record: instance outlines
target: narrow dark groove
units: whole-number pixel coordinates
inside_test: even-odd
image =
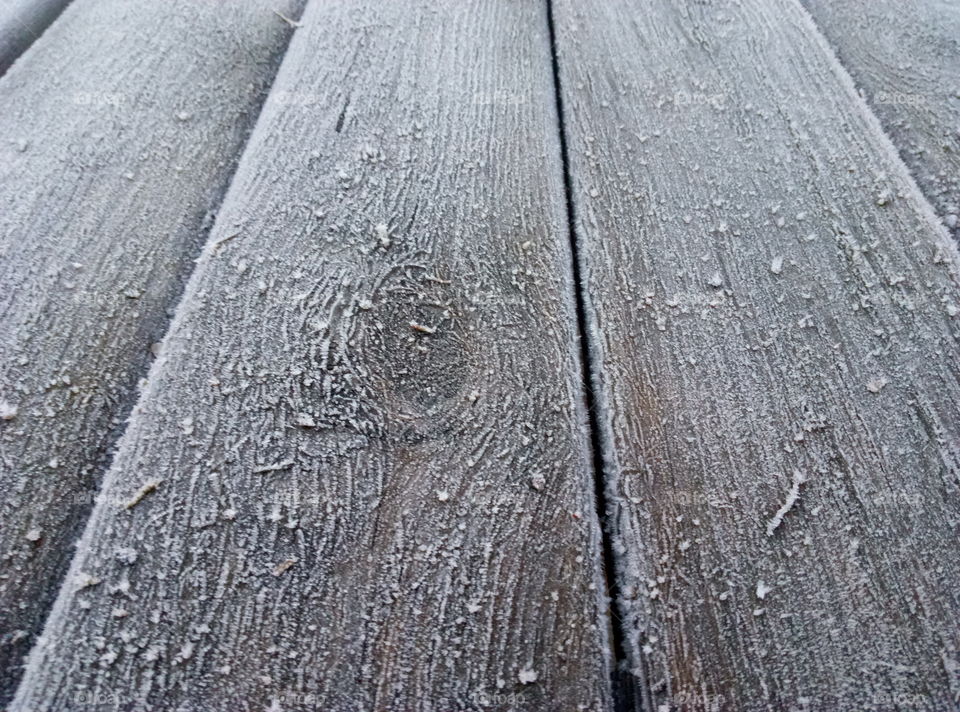
[[[603,569],[611,604],[611,637],[614,666],[611,683],[615,711],[634,710],[634,693],[629,674],[625,673],[625,651],[621,618],[617,615],[620,596],[618,570],[608,526],[609,503],[606,493],[606,475],[604,463],[604,449],[598,417],[593,376],[596,372],[591,348],[585,299],[586,286],[582,276],[582,257],[575,222],[575,209],[567,144],[565,119],[552,0],[546,0],[553,77],[563,178],[575,297],[576,313],[582,372],[581,377],[587,411],[593,466],[596,508],[601,530]]]
[[[960,225],[950,229],[944,222],[945,214],[934,199],[921,184],[921,178],[911,164],[909,152],[906,146],[901,146],[875,107],[872,98],[868,99],[867,88],[859,80],[853,70],[849,68],[840,51],[840,47],[831,41],[822,27],[822,21],[807,6],[803,0],[796,0],[796,5],[809,22],[812,30],[854,88],[854,103],[860,107],[884,139],[881,143],[894,161],[903,165],[904,171],[918,198],[927,205],[939,224],[956,242],[960,243]]]
[[[63,12],[72,0],[67,1],[47,7],[45,13],[24,21],[17,21],[18,26],[26,32],[17,39],[8,38],[9,42],[5,47],[0,41],[0,77],[6,74],[7,70],[29,49]]]

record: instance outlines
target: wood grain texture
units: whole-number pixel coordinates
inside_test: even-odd
[[[132,418],[63,588],[11,710],[68,710],[77,699],[112,700],[123,710],[595,710],[608,708],[607,628],[589,449],[581,396],[572,283],[545,8],[542,3],[384,2],[310,3]]]
[[[204,233],[257,115],[292,29],[256,0],[221,4],[188,0],[77,0],[0,82],[0,364],[0,701],[12,694],[20,663],[52,602],[94,498],[116,432],[135,400],[136,383],[148,370],[152,344],[162,339],[172,309],[205,238]],[[296,13],[297,1],[277,4]]]
[[[637,708],[683,710],[955,709],[960,693],[960,545],[960,421],[957,251],[802,7],[788,0],[686,2],[658,0],[642,8],[627,0],[581,7],[572,0],[558,0],[555,9],[567,139],[602,436],[627,655],[641,686]]]
[[[870,107],[875,112],[920,186],[954,236],[958,237],[958,214],[960,210],[960,3],[947,0],[802,0],[805,5],[851,75]]]
[[[4,73],[13,63],[44,31],[63,10],[71,0],[4,0],[0,5],[0,76]]]

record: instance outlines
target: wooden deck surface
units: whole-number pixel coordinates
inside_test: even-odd
[[[573,195],[605,456],[609,527],[613,542],[628,663],[642,681],[639,708],[682,703],[693,709],[788,709],[807,698],[818,709],[868,709],[901,697],[946,710],[958,694],[956,673],[943,665],[960,643],[960,559],[956,558],[960,391],[957,379],[956,267],[949,239],[801,8],[787,0],[698,4],[655,2],[646,14],[627,1],[588,9],[568,0],[556,3],[559,55],[578,59],[560,64]]]
[[[960,211],[960,4],[949,0],[878,0],[867,2],[856,0],[802,0],[856,83],[860,93],[881,122],[918,184],[956,238]]]
[[[0,576],[0,701],[11,696],[23,657],[33,644],[74,552],[72,547],[92,509],[101,476],[146,371],[188,277],[293,30],[257,1],[231,2],[228,9],[192,1],[77,0],[0,81],[0,284],[0,397],[17,415],[0,425],[0,536],[4,560]],[[295,14],[299,2],[291,0],[282,7]]]
[[[960,710],[960,260],[954,239],[960,193],[959,12],[944,0],[863,3],[810,0],[539,2],[230,1],[79,0],[7,5],[0,13],[0,74],[0,136],[0,698],[10,711],[377,710]]]

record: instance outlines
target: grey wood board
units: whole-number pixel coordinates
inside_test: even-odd
[[[960,456],[957,250],[806,12],[792,0],[630,3],[624,0],[582,7],[571,0],[555,2],[558,54],[575,217],[590,339],[626,655],[641,690],[635,705],[645,709],[954,709],[959,702]]]
[[[253,125],[293,28],[255,0],[218,4],[185,0],[76,0],[0,81],[0,364],[0,702],[12,695],[22,660],[53,601],[94,498],[109,449],[135,399],[137,382],[148,370],[152,345],[162,339],[172,309],[205,239],[204,232],[228,182],[240,150]],[[275,5],[295,14],[299,4],[293,0]]]
[[[309,4],[125,434],[41,642],[34,650],[12,710],[67,710],[76,698],[113,700],[125,710],[293,710],[608,709],[610,700],[608,625],[581,374],[546,13],[544,3],[431,2],[385,3],[371,1]]]
[[[922,189],[956,238],[960,208],[960,3],[948,0],[802,0],[888,133]]]
[[[4,0],[0,5],[0,76],[4,73],[10,66],[44,31],[68,4],[70,0]]]

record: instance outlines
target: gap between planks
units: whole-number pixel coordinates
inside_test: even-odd
[[[904,180],[924,210],[924,215],[934,232],[942,238],[941,243],[948,251],[953,248],[953,231],[945,226],[941,219],[938,209],[920,183],[911,166],[907,164],[895,140],[872,106],[861,93],[853,73],[841,59],[834,44],[830,42],[817,20],[808,8],[801,0],[793,0],[798,12],[807,24],[811,36],[838,72],[838,77],[850,96],[853,104],[858,107],[878,138],[889,159],[899,170]],[[960,266],[953,265],[955,274],[960,280]]]
[[[602,435],[604,431],[599,425],[594,380],[598,373],[594,362],[591,326],[595,328],[595,320],[588,319],[586,286],[581,273],[581,255],[575,218],[575,208],[566,137],[562,85],[555,31],[553,0],[546,0],[546,17],[549,35],[551,66],[562,169],[575,307],[583,393],[587,415],[594,477],[596,512],[600,528],[603,560],[602,569],[608,598],[611,652],[613,659],[611,692],[616,710],[633,708],[633,687],[630,676],[622,674],[626,658],[623,642],[624,633],[619,608],[620,594],[618,573],[608,523],[610,505],[606,492],[607,469],[604,463],[610,450]]]
[[[598,627],[604,624],[602,615],[603,607],[598,606],[596,607],[591,606],[591,610],[582,618],[589,621],[589,625],[586,630],[591,631],[589,635],[593,637]],[[46,694],[49,692],[51,697],[55,692],[50,692],[51,686],[47,685],[37,685],[34,687],[26,683],[21,688],[24,694],[30,694],[34,692]],[[603,691],[600,690],[601,685],[596,685],[596,699],[599,700],[608,696],[609,682],[609,675],[605,669],[603,676],[602,674]],[[608,652],[605,647],[591,645],[591,648],[589,658],[590,658],[599,663],[602,658],[607,659],[607,655],[604,654]],[[550,83],[545,71],[542,76],[544,88],[543,95],[544,100],[543,105],[547,110],[551,109],[550,92],[548,88]],[[580,364],[575,362],[575,355],[571,355],[570,364],[574,367],[570,369],[572,377],[571,380],[571,386],[574,386],[581,375],[581,371]],[[520,668],[519,684],[530,684],[537,680],[535,674],[531,679],[531,674],[533,671],[528,668]],[[557,190],[557,199],[554,204],[557,209],[556,211],[558,219],[554,223],[554,230],[558,226],[560,226],[562,230],[563,215],[566,205],[562,206],[559,205],[559,190]],[[583,455],[582,461],[577,469],[584,473],[589,465],[589,458],[586,453],[586,447],[580,448],[580,451]],[[560,250],[557,255],[561,258],[557,261],[560,266],[565,266],[564,264],[567,258],[565,251],[566,246],[562,244],[563,240],[561,237],[559,244]],[[577,350],[572,344],[572,333],[573,331],[571,321],[573,320],[568,317],[567,322],[570,327],[566,336],[567,339],[571,342],[569,350],[570,350],[571,354],[575,354]],[[584,681],[582,677],[577,680],[574,687],[569,694],[580,694],[580,690],[584,687]],[[142,504],[137,507],[137,516],[141,516],[142,514],[143,507],[151,507],[151,500],[144,499]],[[194,659],[192,645],[182,658],[181,663],[185,665],[187,660]],[[45,669],[50,670],[49,666],[39,665],[33,665],[32,663],[33,673],[37,675],[41,675],[40,671]],[[584,487],[582,489],[589,495],[590,484],[588,480],[584,477],[579,478],[583,483]],[[367,692],[368,695],[372,695],[372,699],[376,700],[381,693],[380,688]],[[236,185],[242,185],[243,181],[242,181],[236,177],[232,180],[231,191],[236,190]],[[437,494],[437,499],[441,502],[446,502],[449,498],[444,489],[443,497],[439,491]],[[178,315],[182,315],[185,312],[184,305],[188,300],[182,300],[177,310]],[[310,66],[308,53],[304,50],[301,54],[305,66]],[[148,384],[148,389],[152,389],[158,392],[162,390],[162,386],[157,385],[157,383]],[[84,536],[85,539],[93,539],[89,532],[93,531],[92,524],[88,524],[87,532]],[[344,684],[350,684],[350,679],[349,681],[345,675],[336,676],[332,676],[332,678],[340,680],[345,680]],[[588,599],[591,601],[595,600],[599,603],[600,597],[590,593],[584,600]],[[196,269],[193,276],[191,279],[191,283],[197,282],[197,275],[202,273],[202,270]],[[213,242],[214,245],[221,244],[231,237],[231,235],[226,235],[218,241]],[[571,387],[571,394],[579,399],[582,395],[576,392],[576,387]],[[588,434],[582,431],[582,426],[580,426],[581,430],[579,440],[585,441]],[[555,688],[551,688],[544,685],[545,689],[553,695],[559,691]],[[568,302],[567,309],[567,315],[571,315],[573,305]],[[591,706],[591,708],[598,709],[606,709],[608,708],[606,704],[603,705]],[[542,126],[548,126],[547,133],[550,131],[549,122],[549,115],[547,115],[548,121],[543,122]],[[231,249],[237,248],[243,241],[241,240],[231,245]],[[108,613],[104,618],[105,623],[109,624],[112,618],[110,618]],[[291,574],[295,575],[297,571],[296,568],[286,575],[288,581]],[[585,590],[593,591],[595,590],[591,580],[589,587]],[[51,617],[51,618],[55,623],[58,616],[56,611]],[[592,558],[596,564],[600,564],[597,560],[601,558],[599,555]],[[555,172],[554,174],[558,179],[556,183],[556,188],[559,188],[559,175]],[[251,150],[249,143],[247,147],[243,152],[248,154]],[[595,543],[598,537],[599,536],[591,534],[591,537]],[[382,23],[380,27],[390,27],[390,23]],[[124,436],[125,440],[129,438],[130,429]],[[553,153],[553,160],[555,161],[559,156],[555,153]],[[580,553],[584,550],[578,545],[576,548]],[[283,85],[278,80],[275,84],[275,87]],[[585,506],[589,507],[591,505],[586,501],[582,501]],[[259,127],[254,133],[255,137],[261,129]],[[279,572],[281,573],[292,566],[292,564]],[[294,56],[294,52],[288,52],[288,56]],[[603,585],[597,576],[597,584]],[[500,655],[499,657],[502,661],[506,656]],[[578,419],[581,423],[584,419],[582,416]],[[584,656],[584,662],[587,662],[588,656]],[[387,672],[391,672],[392,668],[387,667]],[[597,676],[597,681],[601,682],[601,677]],[[263,123],[262,117],[260,122],[258,122],[258,126]],[[314,37],[319,37],[323,36],[318,33]],[[549,677],[544,681],[548,683],[550,682]],[[215,240],[216,236],[212,236],[210,240]],[[595,569],[599,570],[599,565],[595,565]],[[168,338],[169,340],[171,331],[168,331]],[[521,652],[525,652],[525,647],[519,651]],[[230,203],[230,199],[228,195],[227,203]],[[228,224],[228,222],[224,216],[224,222]],[[563,626],[566,628],[570,628],[575,626]],[[274,573],[273,576],[277,577],[278,573]],[[460,86],[459,79],[456,86]],[[569,292],[567,292],[565,296],[569,297]],[[372,590],[376,590],[371,583]],[[541,678],[545,677],[541,671]],[[113,468],[114,469],[118,468],[117,467],[116,463]],[[591,543],[591,550],[594,545],[594,543]],[[601,656],[596,653],[605,653]],[[174,321],[175,325],[177,322],[177,317]],[[567,683],[563,683],[561,687],[565,686]],[[224,228],[221,232],[227,232]],[[39,655],[35,651],[34,656]],[[310,7],[316,8],[316,6],[312,5]],[[416,208],[414,208],[414,215],[416,212]],[[154,368],[156,371],[157,367],[155,364]],[[287,559],[283,562],[289,561],[291,559]],[[605,667],[605,665],[601,665],[600,668]],[[340,121],[338,121],[338,128],[339,128]],[[546,29],[541,26],[541,30]],[[374,530],[373,534],[376,534],[376,530]],[[534,614],[538,609],[534,609]],[[232,690],[230,694],[235,694]],[[411,690],[412,692],[416,692],[416,690]],[[151,378],[154,374],[152,371]],[[127,618],[125,614],[123,618]],[[281,73],[281,76],[286,76]],[[180,431],[173,431],[176,433]],[[588,499],[586,496],[584,500]],[[52,626],[51,627],[56,628],[56,626]],[[109,673],[102,673],[105,675]],[[336,691],[335,689],[331,694]],[[545,46],[543,49],[547,49]],[[546,58],[544,55],[544,61]],[[179,437],[177,434],[175,437]],[[121,519],[120,521],[126,521]],[[430,672],[428,669],[426,672]]]

